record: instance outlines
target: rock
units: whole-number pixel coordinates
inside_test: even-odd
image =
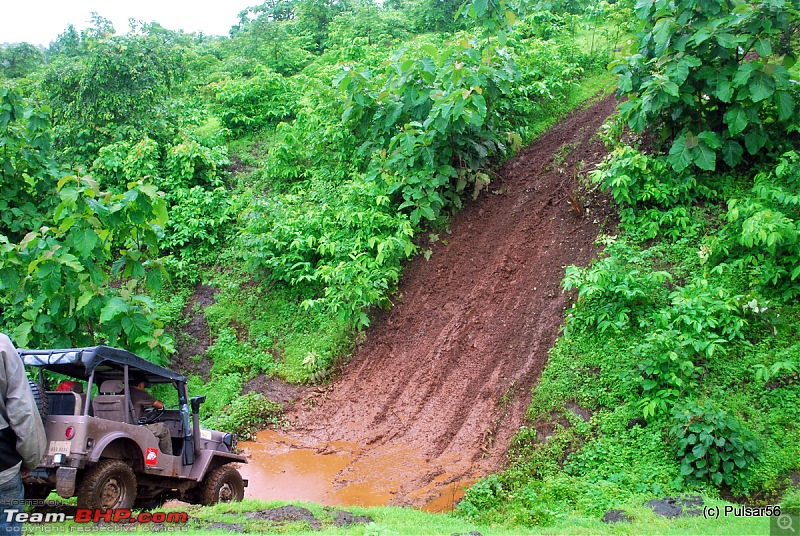
[[[702,510],[691,507],[703,506],[703,499],[699,496],[690,496],[685,498],[675,497],[668,497],[661,499],[648,501],[646,505],[652,509],[657,514],[669,518],[673,518],[687,516],[696,516],[702,514]]]
[[[228,532],[243,533],[244,529],[242,524],[231,524],[220,522],[215,522],[204,526],[205,529],[212,530],[223,530]]]
[[[176,499],[172,499],[162,504],[160,508],[167,509],[178,509],[185,510],[191,506],[191,504],[187,502],[181,501]]]
[[[608,510],[604,515],[602,519],[603,522],[606,523],[631,522],[631,518],[622,510]]]
[[[332,513],[335,513],[335,518],[334,525],[338,527],[345,527],[357,524],[366,524],[371,523],[375,520],[365,516],[358,516],[346,511],[337,510]]]
[[[643,428],[646,427],[647,423],[643,418],[634,418],[628,421],[627,428],[629,430],[633,428],[633,427],[638,425],[639,426]]]
[[[321,524],[317,518],[308,509],[291,505],[290,505],[252,512],[247,514],[248,519],[267,520],[279,523],[305,521],[311,525],[312,529],[317,530],[321,530]]]

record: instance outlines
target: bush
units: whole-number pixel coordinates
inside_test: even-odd
[[[717,193],[694,175],[687,172],[674,172],[665,158],[645,154],[629,146],[624,145],[616,148],[591,174],[592,181],[609,190],[616,203],[621,206],[620,217],[623,224],[645,240],[661,235],[677,238],[697,230],[701,224],[691,211],[697,201],[715,198]]]
[[[476,519],[480,519],[484,513],[498,507],[502,501],[503,493],[503,488],[498,475],[491,475],[482,479],[467,489],[463,498],[457,505],[458,513],[468,518]]]
[[[607,246],[604,258],[598,260],[589,268],[568,266],[562,285],[566,291],[576,288],[578,292],[578,299],[568,313],[567,327],[590,328],[596,326],[601,332],[613,327],[617,331],[626,329],[632,325],[642,325],[649,317],[659,298],[664,298],[665,290],[664,283],[672,278],[668,272],[654,270],[647,254],[630,245],[625,240],[607,237],[603,241]]]
[[[756,174],[750,196],[732,199],[728,203],[727,219],[729,223],[717,245],[718,254],[735,268],[749,271],[753,286],[773,288],[788,297],[800,295],[800,287],[795,283],[800,274],[800,167],[800,153],[792,151],[783,154],[775,168]]]
[[[641,22],[633,53],[613,66],[619,75],[618,89],[629,98],[620,105],[620,114],[636,133],[652,128],[669,149],[668,161],[673,169],[681,171],[692,165],[705,170],[715,170],[719,156],[730,168],[740,163],[745,151],[754,156],[763,148],[774,149],[785,143],[786,135],[799,132],[800,126],[795,108],[800,98],[800,92],[792,85],[789,70],[797,60],[791,41],[800,17],[797,3],[790,0],[770,0],[753,4],[734,0],[701,3],[696,0],[637,2],[636,13]]]
[[[216,94],[216,110],[224,127],[239,135],[255,131],[291,118],[295,112],[296,93],[289,79],[262,66],[251,78],[229,80],[219,85]]]
[[[282,406],[265,398],[261,393],[251,392],[236,398],[220,412],[204,421],[204,425],[217,430],[236,434],[240,440],[254,440],[256,432],[270,425],[278,425],[282,412]]]
[[[754,464],[762,458],[760,445],[755,436],[741,425],[735,417],[709,403],[703,404],[691,401],[675,407],[673,422],[670,433],[677,441],[677,456],[681,464],[681,474],[691,481],[710,481],[717,485],[735,486],[747,490],[747,480]]]

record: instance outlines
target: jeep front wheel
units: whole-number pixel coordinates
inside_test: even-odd
[[[207,477],[203,483],[202,496],[202,503],[205,505],[212,505],[217,503],[234,502],[238,502],[242,500],[244,496],[244,483],[240,474],[236,468],[230,465],[223,465],[213,470]]]
[[[78,497],[77,504],[78,508],[101,509],[130,509],[133,505],[136,498],[137,485],[136,478],[129,464],[117,459],[106,459],[100,461],[96,466],[88,471],[82,480],[78,490]]]

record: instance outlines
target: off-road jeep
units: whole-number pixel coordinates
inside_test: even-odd
[[[99,346],[91,348],[47,350],[23,350],[19,352],[28,370],[38,369],[40,382],[46,386],[50,376],[86,381],[85,394],[72,391],[46,391],[48,414],[44,420],[49,449],[41,464],[25,478],[26,498],[43,499],[54,489],[62,498],[76,496],[80,508],[115,508],[152,507],[167,498],[179,498],[188,502],[207,504],[242,500],[247,482],[243,480],[234,463],[246,463],[245,457],[234,452],[234,435],[200,428],[198,412],[204,396],[188,397],[185,377],[121,349]],[[177,391],[177,408],[147,411],[137,423],[131,400],[129,382],[130,378],[143,378],[151,384],[171,384]],[[162,422],[169,428],[174,456],[160,452],[158,440],[143,423]]]

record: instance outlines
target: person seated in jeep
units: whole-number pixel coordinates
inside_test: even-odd
[[[135,417],[138,421],[141,417],[143,410],[153,408],[160,410],[164,409],[164,403],[156,399],[149,393],[145,389],[145,379],[141,377],[134,377],[129,380],[131,402],[133,406]],[[172,444],[169,430],[166,424],[159,422],[144,425],[152,432],[159,441],[159,448],[163,454],[173,455]]]

